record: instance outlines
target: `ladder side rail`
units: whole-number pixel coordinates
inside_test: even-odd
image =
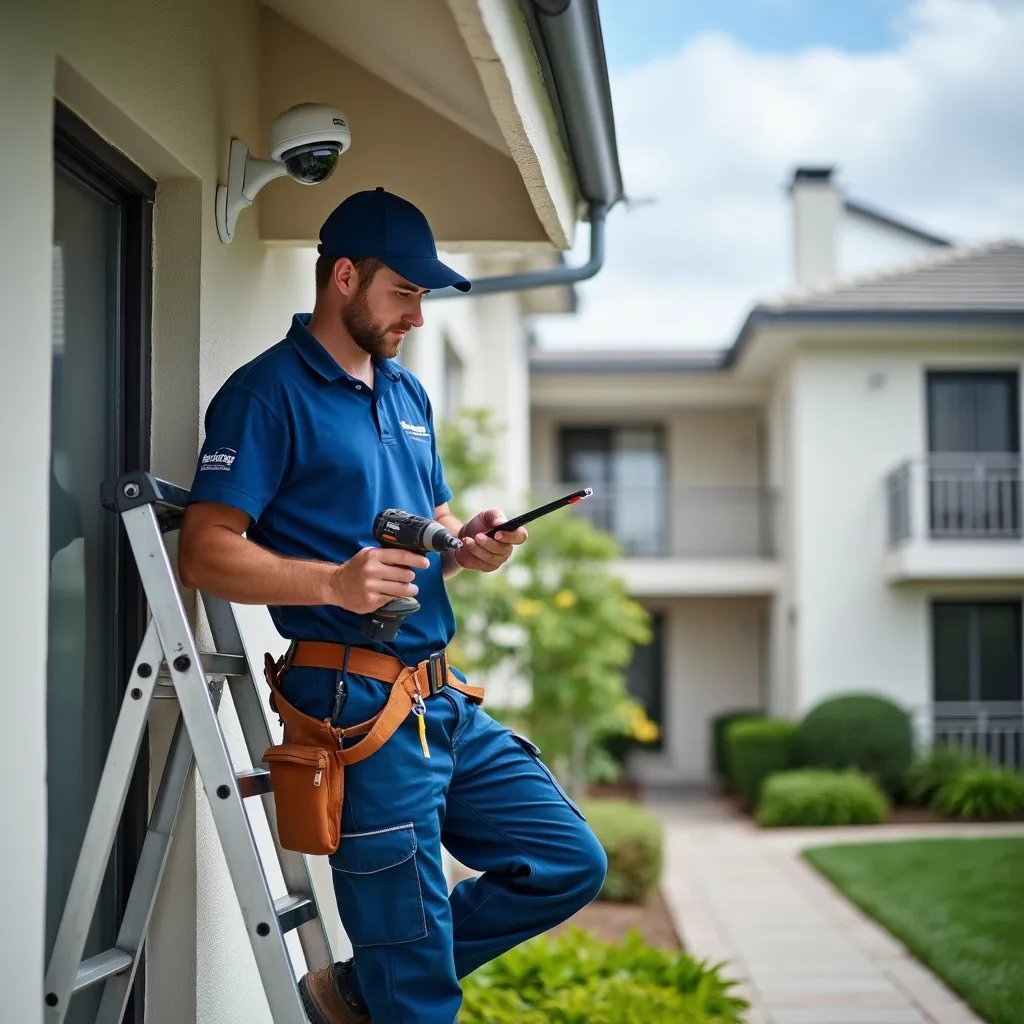
[[[262,698],[257,676],[245,650],[231,604],[224,599],[203,593],[202,598],[217,651],[246,656],[249,667],[249,676],[228,678],[231,695],[247,746],[252,766],[259,768],[265,750],[274,742],[268,717],[269,706]],[[289,894],[306,896],[318,905],[308,859],[305,855],[285,848],[280,843],[273,793],[266,793],[261,798],[285,885]],[[296,930],[309,969],[317,969],[334,961],[323,915],[319,912]]]
[[[192,743],[196,763],[215,823],[275,1024],[308,1024],[294,981],[292,968],[274,904],[262,867],[203,667],[153,507],[148,504],[122,513],[168,664],[184,722]]]
[[[131,968],[106,980],[95,1024],[119,1024],[124,1018],[136,973],[141,959],[156,898],[165,870],[181,805],[191,775],[193,752],[190,740],[179,714],[142,850],[115,946],[133,956]]]
[[[44,982],[44,997],[47,1024],[61,1024],[67,1012],[85,946],[148,720],[148,714],[162,656],[156,624],[151,620],[138,653],[118,717],[64,909]]]

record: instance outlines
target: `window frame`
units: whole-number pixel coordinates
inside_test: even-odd
[[[157,184],[58,100],[54,102],[53,173],[66,172],[122,210],[119,246],[120,299],[117,324],[118,361],[115,402],[111,417],[115,427],[114,443],[120,472],[150,468],[152,420],[152,292],[153,210]],[[125,533],[120,530],[115,549],[116,592],[114,601],[115,627],[114,673],[109,683],[115,719],[108,724],[113,729],[146,625],[146,602]],[[149,814],[149,745],[147,729],[137,759],[112,853],[117,920],[122,920],[147,830]],[[145,1020],[145,956],[139,964],[124,1023],[139,1024]]]

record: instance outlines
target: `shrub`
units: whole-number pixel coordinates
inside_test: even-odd
[[[660,880],[663,862],[663,829],[660,821],[638,803],[626,800],[589,800],[580,805],[590,825],[608,857],[608,871],[605,883],[598,898],[606,901],[642,903]]]
[[[575,928],[555,936],[543,936],[509,951],[463,980],[465,999],[459,1024],[632,1024],[742,1024],[747,1002],[729,993],[736,983],[721,976],[721,965],[712,965],[677,952],[647,947],[634,931],[621,944],[606,944]]]
[[[791,723],[770,718],[750,718],[733,721],[728,727],[726,733],[727,758],[735,788],[752,806],[756,806],[763,782],[772,774],[796,767],[794,739],[796,726]]]
[[[799,762],[802,766],[835,769],[855,768],[873,777],[890,794],[896,793],[904,781],[913,756],[913,742],[910,718],[904,710],[885,698],[868,694],[851,694],[826,700],[811,710],[799,725],[796,737],[796,749]]]
[[[757,812],[757,823],[766,827],[789,826],[824,826],[879,823],[887,818],[888,802],[885,794],[871,778],[856,770],[838,772],[818,769],[803,769],[774,775],[765,782]]]
[[[728,727],[732,722],[742,719],[762,718],[765,714],[758,710],[745,711],[741,710],[730,710],[714,716],[711,721],[711,737],[712,767],[715,774],[731,792],[736,788],[730,773],[726,744],[726,734]]]
[[[1024,776],[986,764],[979,764],[963,768],[940,786],[933,799],[933,806],[941,812],[955,817],[980,820],[996,820],[1014,817],[1024,812]]]
[[[936,745],[928,754],[914,761],[909,768],[904,787],[905,796],[910,802],[922,806],[931,805],[938,790],[947,782],[965,768],[986,765],[987,761],[975,752],[958,747],[947,745]]]

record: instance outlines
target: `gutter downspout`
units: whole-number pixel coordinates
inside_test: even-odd
[[[596,0],[522,0],[526,19],[570,153],[583,199],[587,202],[590,225],[590,256],[586,263],[577,267],[561,266],[543,270],[473,280],[471,292],[465,293],[450,288],[429,294],[428,299],[482,295],[575,283],[593,277],[603,266],[605,246],[605,220],[608,210],[623,198],[623,185],[619,166],[607,66]]]

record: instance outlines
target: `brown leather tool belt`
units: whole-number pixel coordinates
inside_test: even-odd
[[[346,666],[346,644],[315,641],[294,641],[285,657],[284,668],[297,667],[319,667],[340,671],[344,668],[356,675],[362,675],[394,685],[409,671],[414,685],[423,698],[436,695],[445,685],[461,693],[478,703],[482,703],[484,696],[483,688],[462,683],[449,668],[444,650],[435,654],[414,666],[405,666],[399,659],[364,648],[349,646]]]

